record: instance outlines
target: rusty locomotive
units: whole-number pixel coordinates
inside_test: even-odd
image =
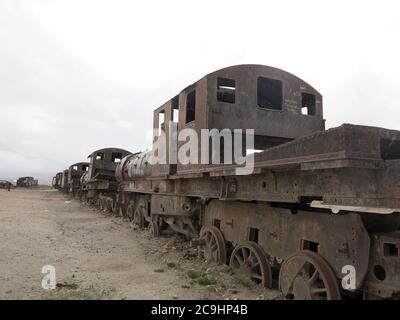
[[[88,171],[83,173],[79,184],[81,199],[107,210],[131,219],[141,228],[147,227],[155,237],[172,230],[189,238],[206,260],[229,265],[234,272],[246,275],[252,280],[266,287],[272,287],[276,279],[284,299],[339,299],[343,297],[383,298],[390,299],[400,297],[400,188],[398,182],[400,175],[400,131],[347,124],[326,131],[321,94],[303,80],[285,71],[261,65],[240,65],[219,70],[208,75],[188,87],[154,111],[153,126],[157,133],[154,138],[152,151],[131,153],[125,150],[113,148],[99,150],[91,153]],[[203,129],[232,130],[253,129],[254,153],[254,167],[251,174],[237,175],[239,165],[226,161],[222,164],[198,163],[183,163],[171,161],[186,141],[175,138],[186,129],[191,129],[200,136]],[[152,160],[160,150],[159,145],[162,134],[166,142],[164,153],[169,155],[165,163],[156,163]],[[221,157],[230,158],[223,143],[212,145],[207,157],[219,152]],[[53,179],[56,186],[63,185],[60,173]],[[188,152],[200,154],[200,149]],[[248,152],[243,147],[242,156]]]
[[[13,186],[13,185],[10,181],[6,180],[0,180],[0,189],[6,189],[10,190]]]
[[[33,178],[34,177],[27,176],[25,177],[21,177],[17,179],[16,186],[19,187],[24,187],[28,188],[29,187],[33,187],[38,185],[38,180]]]
[[[52,187],[56,189],[60,190],[61,185],[62,173],[63,172],[58,172],[52,179]]]

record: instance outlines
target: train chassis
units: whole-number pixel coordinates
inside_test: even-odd
[[[358,214],[349,212],[337,215],[319,210],[296,210],[282,206],[259,202],[244,202],[181,196],[109,191],[92,190],[80,199],[96,206],[101,210],[129,219],[139,228],[147,228],[153,236],[158,237],[166,233],[178,233],[192,240],[192,245],[197,246],[199,255],[209,262],[229,265],[234,273],[244,275],[256,283],[268,288],[278,287],[285,299],[339,299],[344,296],[369,298],[393,298],[399,296],[399,292],[389,284],[398,282],[396,269],[399,263],[382,253],[382,248],[392,242],[394,248],[400,248],[400,235],[396,233],[382,234],[372,234],[367,231],[368,223]],[[355,288],[344,290],[340,281],[346,274],[342,272],[347,265],[355,269]]]

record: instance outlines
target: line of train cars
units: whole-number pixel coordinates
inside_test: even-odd
[[[206,260],[229,265],[233,272],[246,275],[253,281],[265,287],[278,287],[285,299],[338,299],[342,298],[395,299],[400,297],[400,131],[348,124],[325,130],[321,94],[304,81],[285,71],[261,65],[240,65],[222,69],[207,75],[155,110],[153,128],[161,128],[169,135],[169,126],[176,124],[178,132],[190,128],[200,134],[201,129],[254,129],[254,149],[263,151],[255,154],[254,171],[248,175],[236,175],[236,165],[185,164],[181,163],[151,164],[151,152],[132,153],[123,149],[109,148],[95,151],[89,157],[89,163],[78,163],[57,174],[53,182],[54,186],[100,208],[131,219],[141,228],[148,228],[155,237],[173,231],[191,239]],[[185,141],[174,144],[166,137],[168,152],[176,152]]]

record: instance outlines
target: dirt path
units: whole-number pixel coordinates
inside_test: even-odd
[[[51,189],[39,188],[30,190],[15,189],[10,192],[0,189],[0,299],[67,299],[71,298],[84,299],[204,299],[213,298],[224,299],[247,298],[254,299],[275,298],[278,293],[253,286],[242,279],[228,274],[226,266],[210,266],[196,257],[196,253],[186,243],[176,237],[169,238],[151,239],[147,231],[134,230],[131,224],[119,218],[103,214]],[[41,286],[42,277],[41,270],[44,265],[53,265],[56,269],[56,275],[58,286],[57,290],[44,290]]]

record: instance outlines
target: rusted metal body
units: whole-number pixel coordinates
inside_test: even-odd
[[[202,129],[215,129],[219,130],[228,129],[254,129],[255,150],[263,150],[324,129],[325,125],[322,107],[322,96],[306,82],[291,74],[282,70],[266,66],[256,65],[240,65],[222,69],[209,74],[183,90],[176,96],[154,111],[153,129],[161,128],[165,131],[167,143],[166,153],[174,152],[186,142],[181,140],[177,146],[169,144],[171,127],[176,122],[179,132],[189,128],[195,130],[200,138]],[[184,173],[201,172],[211,166],[207,164],[179,164],[156,165],[152,169],[154,175],[162,176],[175,173]],[[311,97],[312,102],[308,102],[307,97]],[[267,98],[271,92],[271,99]],[[222,148],[218,152],[223,153]]]
[[[117,186],[117,183],[115,175],[115,171],[119,162],[125,157],[131,154],[129,151],[118,148],[105,148],[93,152],[88,157],[90,160],[88,170],[81,175],[80,180],[82,200],[92,204],[96,204],[102,207],[112,209],[115,207]]]
[[[291,299],[338,299],[344,296],[361,296],[365,298],[396,298],[400,296],[400,186],[400,131],[346,124],[325,131],[321,95],[304,81],[282,70],[263,66],[244,65],[222,69],[206,76],[154,111],[153,128],[164,130],[167,136],[167,154],[176,153],[183,142],[173,144],[168,126],[176,126],[178,134],[187,127],[199,131],[203,129],[254,129],[255,149],[263,151],[255,155],[254,172],[249,175],[236,175],[237,164],[151,164],[151,156],[157,156],[158,137],[154,138],[153,153],[127,154],[115,169],[116,181],[92,177],[97,165],[91,161],[89,171],[81,177],[81,186],[103,196],[102,190],[108,190],[107,197],[112,199],[113,206],[106,208],[131,219],[140,227],[148,226],[155,236],[171,231],[180,233],[192,239],[207,260],[229,264],[234,272],[247,275],[252,280],[266,287],[271,287],[276,274],[283,297]],[[343,287],[341,282],[350,266],[355,272],[354,287]]]
[[[68,191],[73,197],[77,197],[80,198],[81,194],[81,177],[84,173],[88,171],[89,167],[89,163],[87,162],[79,162],[70,166],[68,170],[68,179],[67,183]]]
[[[38,184],[38,180],[36,180],[32,177],[28,176],[26,177],[22,177],[18,178],[16,185],[18,187],[30,187],[37,186]]]
[[[61,187],[61,183],[63,172],[59,172],[53,177],[52,182],[52,186],[56,189],[60,189]]]
[[[63,170],[60,177],[60,181],[59,190],[65,193],[68,193],[69,190],[68,185],[69,185],[68,178],[68,169],[64,169],[66,170]]]
[[[13,186],[14,185],[10,182],[6,180],[0,180],[0,189],[7,189],[9,191]]]

